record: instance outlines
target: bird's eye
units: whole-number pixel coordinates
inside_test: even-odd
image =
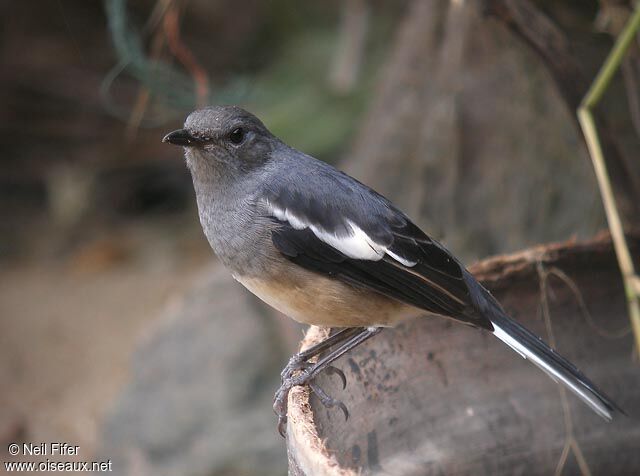
[[[229,136],[229,140],[234,144],[238,145],[239,144],[244,140],[245,136],[245,131],[241,128],[236,128],[231,132]]]

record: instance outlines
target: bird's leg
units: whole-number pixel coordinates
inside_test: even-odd
[[[295,386],[308,384],[322,371],[331,367],[331,363],[346,353],[371,337],[381,332],[382,328],[364,328],[346,329],[330,337],[301,353],[296,355],[302,355],[311,350],[316,351],[308,359],[326,350],[335,344],[343,342],[339,347],[323,356],[316,362],[312,364],[305,360],[303,364],[300,360],[296,360],[299,372],[294,374],[294,369],[287,372],[283,371],[282,382],[274,397],[274,411],[278,417],[278,429],[281,435],[285,437],[285,432],[287,417],[287,402],[290,389]],[[348,413],[343,403],[328,396],[321,388],[314,384],[311,388],[318,396],[321,402],[330,407],[339,406],[348,418]],[[291,366],[289,364],[285,370]]]
[[[341,330],[303,351],[295,354],[291,357],[288,363],[281,372],[281,380],[283,383],[286,379],[291,378],[296,371],[305,369],[310,366],[309,360],[333,346],[342,342],[361,330],[360,328],[346,328]],[[342,374],[341,378],[345,377]]]

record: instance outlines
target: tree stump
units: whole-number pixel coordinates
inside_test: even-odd
[[[640,474],[640,426],[636,420],[640,403],[640,375],[637,355],[634,355],[623,290],[616,260],[608,236],[601,236],[587,243],[568,243],[536,247],[517,254],[488,259],[470,269],[496,296],[511,315],[542,337],[585,372],[629,414],[607,423],[580,401],[557,386],[547,376],[489,334],[441,318],[414,319],[395,329],[386,330],[336,362],[348,379],[345,391],[336,377],[321,375],[317,381],[328,393],[346,403],[351,415],[346,422],[340,409],[325,409],[307,387],[297,387],[290,393],[287,439],[290,475],[461,475]],[[328,329],[310,328],[303,343],[303,348],[326,336]],[[634,257],[639,255],[640,235],[632,239]]]

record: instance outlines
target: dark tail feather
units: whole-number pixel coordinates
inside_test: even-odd
[[[514,320],[508,317],[488,292],[471,277],[474,283],[470,284],[469,275],[465,277],[478,309],[484,315],[491,320],[494,328],[493,334],[519,354],[536,365],[556,381],[563,384],[581,399],[598,414],[609,421],[613,418],[613,414],[617,412],[624,414],[626,413],[593,384],[580,370],[550,347],[541,339]]]
[[[515,321],[505,316],[491,317],[494,328],[493,334],[523,357],[529,360],[548,374],[554,380],[563,384],[580,398],[597,413],[607,420],[611,420],[615,411],[624,413],[615,403],[602,392],[581,372],[572,364],[548,346],[539,338]]]

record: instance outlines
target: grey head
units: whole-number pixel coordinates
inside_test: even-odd
[[[184,147],[187,164],[192,173],[194,180],[218,181],[223,178],[232,179],[260,167],[269,159],[271,151],[280,142],[267,129],[261,121],[252,114],[237,106],[213,106],[194,111],[188,116],[182,129],[169,133],[163,138],[164,142]]]

